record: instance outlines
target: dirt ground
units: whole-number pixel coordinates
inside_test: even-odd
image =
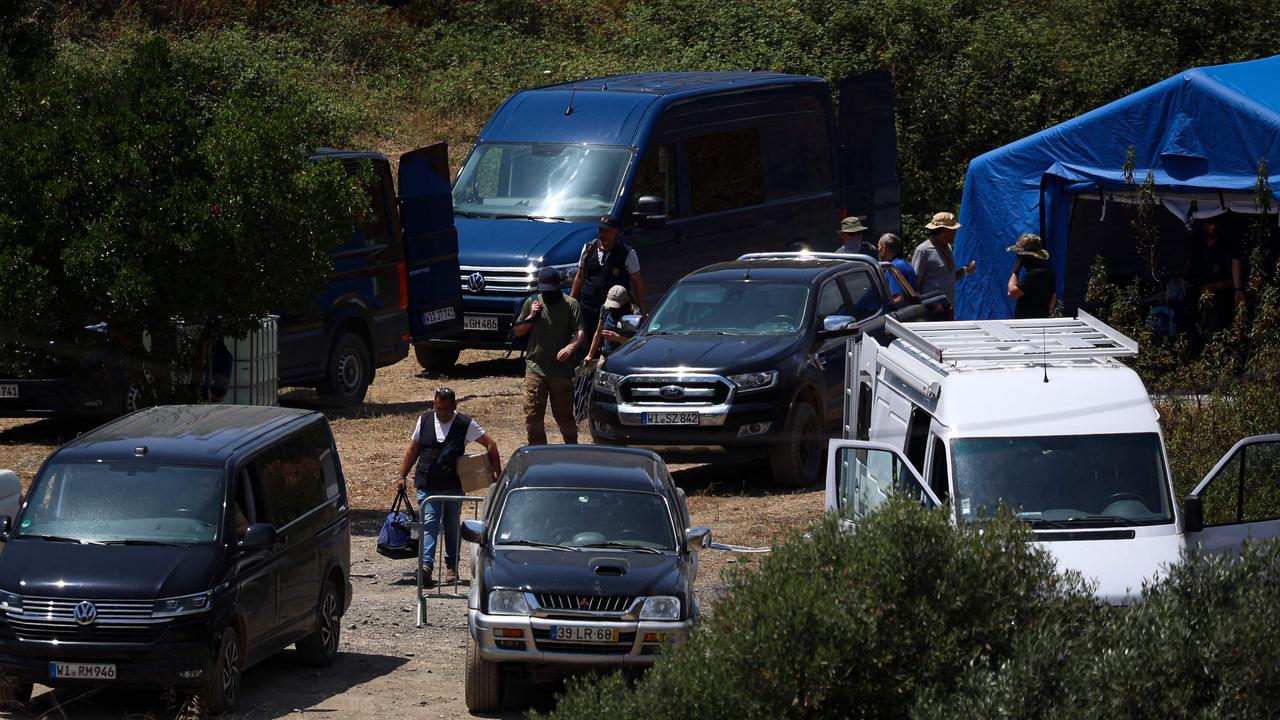
[[[426,626],[415,628],[413,561],[391,561],[375,553],[377,531],[393,495],[393,486],[412,428],[437,386],[454,388],[461,410],[474,417],[498,444],[504,458],[524,443],[525,431],[520,406],[520,385],[524,361],[495,352],[467,351],[454,371],[440,376],[424,374],[412,358],[380,371],[362,410],[330,415],[349,491],[353,516],[352,559],[353,602],[344,619],[340,656],[333,667],[319,671],[298,665],[291,649],[246,672],[239,712],[227,717],[248,719],[316,716],[328,718],[451,718],[468,716],[463,699],[463,671],[466,640],[466,586],[444,588],[427,602]],[[771,545],[809,522],[821,512],[822,494],[819,489],[796,491],[772,487],[767,467],[758,462],[732,462],[717,465],[672,465],[678,483],[685,489],[693,522],[711,527],[714,541],[753,546]],[[37,686],[35,698],[13,717],[64,718],[173,717],[163,696],[119,691],[56,692]],[[0,468],[13,469],[28,483],[49,452],[89,426],[48,420],[0,420]],[[755,562],[755,556],[708,550],[703,553],[697,590],[706,608],[721,587],[720,573],[731,564]],[[535,687],[524,698],[533,708],[552,708],[556,686]],[[314,392],[295,390],[281,396],[285,405],[315,407]],[[548,435],[554,443],[561,439],[548,415]],[[584,423],[579,440],[590,442]],[[492,717],[523,717],[516,711]]]

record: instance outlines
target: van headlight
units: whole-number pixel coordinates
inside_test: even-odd
[[[190,595],[158,600],[153,604],[152,617],[176,617],[204,612],[209,610],[211,605],[211,591],[204,592]]]
[[[512,590],[494,590],[490,592],[488,605],[490,614],[501,615],[530,615],[530,607],[523,592]]]
[[[729,376],[728,378],[737,388],[739,392],[745,393],[765,389],[773,386],[777,382],[778,371],[770,370]]]
[[[621,375],[598,370],[594,376],[593,385],[595,389],[603,393],[616,396],[617,392],[617,386],[622,379]]]
[[[641,620],[680,620],[681,603],[679,598],[671,596],[653,596],[646,599],[642,607],[639,618]]]
[[[0,611],[19,613],[23,612],[23,601],[22,596],[6,591],[0,591]]]

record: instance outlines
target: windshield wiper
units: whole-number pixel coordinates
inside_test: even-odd
[[[141,539],[124,539],[120,540],[100,541],[104,544],[136,545],[157,546],[182,546],[189,545],[189,543],[185,543],[165,541]]]
[[[1130,519],[1112,515],[1085,515],[1066,518],[1059,522],[1066,523],[1081,523],[1092,522],[1116,525],[1133,525],[1134,521]]]
[[[554,543],[541,542],[532,540],[523,539],[519,540],[508,540],[498,543],[498,545],[515,545],[548,548],[575,551],[579,551],[578,547]]]
[[[60,542],[80,544],[91,544],[91,541],[84,541],[80,539],[54,535],[46,535],[24,535],[20,537],[27,537],[54,542]]]
[[[621,548],[655,554],[662,554],[659,550],[631,543],[618,541],[609,541],[602,543],[593,543],[579,546],[585,548],[597,548],[602,547]]]
[[[542,215],[526,214],[524,217],[529,220],[545,220],[559,222],[568,222],[567,218],[563,217],[555,216]]]

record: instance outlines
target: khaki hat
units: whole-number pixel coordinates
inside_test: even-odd
[[[1007,251],[1022,255],[1030,256],[1045,260],[1049,259],[1049,252],[1044,249],[1042,240],[1039,235],[1031,233],[1024,233],[1018,240],[1016,244],[1006,248]]]
[[[609,309],[615,309],[623,307],[630,304],[630,298],[627,290],[624,286],[616,285],[609,289],[606,299],[602,307]]]
[[[946,229],[959,229],[961,226],[957,221],[954,214],[947,212],[940,212],[933,215],[932,221],[925,226],[927,230]]]
[[[856,233],[865,232],[868,228],[863,225],[864,218],[855,216],[849,216],[842,220],[840,227],[840,232],[853,234]]]

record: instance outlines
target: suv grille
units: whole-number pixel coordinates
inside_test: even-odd
[[[730,382],[717,376],[674,377],[637,376],[627,378],[620,386],[621,399],[625,402],[636,404],[660,404],[665,405],[678,404],[711,406],[725,403],[728,399],[731,389]]]
[[[514,295],[528,295],[536,290],[536,274],[539,268],[519,267],[498,267],[460,266],[460,288],[464,294],[481,295],[503,294]],[[483,276],[483,288],[477,291],[471,285],[473,275]]]
[[[635,596],[600,596],[538,593],[534,595],[540,607],[547,610],[559,610],[581,612],[596,612],[623,613],[631,607],[635,600]]]
[[[152,619],[154,602],[145,600],[91,600],[97,611],[96,619],[90,625],[80,625],[76,622],[74,609],[81,599],[35,598],[23,598],[23,610],[22,614],[10,613],[3,616],[18,640],[33,641],[136,643],[150,643],[158,639],[168,624],[167,619]]]

